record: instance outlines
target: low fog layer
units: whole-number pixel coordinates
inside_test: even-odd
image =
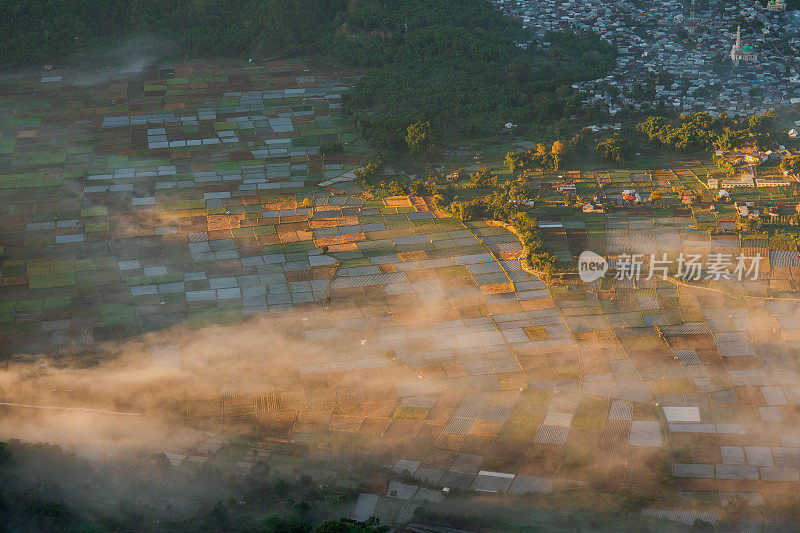
[[[115,453],[122,450],[156,451],[175,437],[182,404],[193,401],[215,401],[223,389],[243,395],[266,393],[297,375],[297,362],[317,353],[321,348],[284,334],[282,329],[292,325],[266,320],[235,326],[221,326],[192,331],[176,328],[148,335],[141,339],[120,345],[107,344],[99,348],[103,356],[89,364],[80,357],[52,360],[30,356],[26,362],[12,363],[0,373],[0,399],[3,415],[0,419],[0,440],[12,438],[63,445],[82,453]]]

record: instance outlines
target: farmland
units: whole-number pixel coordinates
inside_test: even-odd
[[[187,429],[188,439],[155,447],[177,471],[192,471],[207,463],[241,476],[263,461],[289,479],[308,474],[356,494],[347,507],[358,520],[377,514],[384,523],[407,523],[419,507],[446,510],[445,486],[466,502],[492,491],[516,499],[528,493],[639,494],[653,496],[643,514],[691,523],[698,519],[720,525],[776,519],[769,513],[727,513],[731,499],[772,510],[793,503],[800,478],[798,411],[796,290],[800,271],[797,256],[730,232],[733,213],[684,204],[683,196],[707,195],[708,161],[675,157],[655,160],[645,168],[596,168],[568,171],[578,193],[671,190],[661,202],[597,215],[566,207],[550,187],[567,173],[538,173],[535,213],[545,246],[567,265],[589,248],[602,255],[716,253],[763,255],[758,281],[684,285],[661,279],[603,279],[588,284],[572,278],[549,284],[522,268],[520,240],[506,228],[487,220],[461,221],[420,196],[366,197],[354,176],[372,153],[342,112],[342,96],[361,74],[320,62],[300,59],[275,61],[204,60],[134,71],[48,71],[9,77],[0,82],[0,242],[3,254],[0,299],[0,355],[8,364],[106,360],[114,345],[138,350],[137,366],[204,377],[208,386],[195,396],[165,406]],[[10,401],[70,406],[76,397],[98,408],[116,400],[98,399],[92,384],[75,387],[76,373],[56,378],[41,370],[39,391]],[[378,482],[307,462],[354,452],[370,451],[380,460]],[[760,197],[789,206],[793,196],[774,188]],[[467,149],[445,164],[456,167],[475,160]],[[204,368],[216,357],[227,364],[216,374]],[[155,379],[147,395],[173,386]],[[227,337],[230,349],[210,341]]]

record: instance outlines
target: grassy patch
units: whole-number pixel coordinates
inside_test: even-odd
[[[395,409],[393,416],[395,418],[401,419],[422,420],[426,419],[429,409],[422,407],[400,406]]]
[[[590,397],[586,397],[581,401],[573,418],[572,425],[576,429],[599,430],[601,429],[608,413],[609,405],[608,400]]]
[[[72,286],[76,284],[76,280],[74,272],[67,272],[63,273],[48,273],[31,276],[29,283],[29,289],[42,289],[60,287]]]

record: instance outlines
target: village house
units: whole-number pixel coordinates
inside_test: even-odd
[[[557,187],[558,191],[564,194],[577,195],[576,185],[573,183],[564,183]]]

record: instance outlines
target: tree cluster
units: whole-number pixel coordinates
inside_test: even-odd
[[[724,158],[718,158],[716,161],[716,166],[724,173],[729,175],[733,175],[736,171],[735,167],[731,162]]]
[[[543,143],[538,143],[535,147],[523,152],[507,152],[504,162],[505,166],[514,173],[527,170],[538,168],[545,170],[558,170],[568,153],[566,145],[560,141],[555,141],[549,149]]]
[[[363,168],[357,169],[353,172],[355,176],[360,182],[365,183],[377,176],[382,166],[382,162],[380,158],[376,158],[367,162]]]
[[[429,122],[419,122],[419,121],[407,126],[406,143],[409,149],[411,155],[418,155],[434,147],[437,142],[437,136]]]
[[[532,269],[549,276],[556,272],[558,261],[557,257],[546,249],[541,238],[537,220],[524,207],[520,207],[517,202],[519,191],[514,183],[507,182],[496,188],[490,197],[461,202],[455,201],[446,207],[455,216],[461,220],[467,221],[481,218],[501,221],[513,227],[526,251],[525,261]]]
[[[790,174],[796,175],[800,175],[800,154],[794,154],[783,158],[780,164],[780,169]]]
[[[600,158],[606,161],[619,162],[627,161],[633,159],[635,152],[632,143],[625,137],[619,135],[615,135],[597,144],[596,151]]]
[[[684,114],[676,121],[671,121],[659,116],[652,116],[636,126],[637,130],[651,142],[671,150],[685,153],[703,151],[740,149],[746,147],[765,148],[771,142],[772,134],[776,128],[777,116],[774,111],[769,111],[761,115],[752,115],[746,120],[734,120],[723,114],[715,117],[707,113]]]
[[[490,188],[492,189],[497,187],[499,183],[499,177],[486,166],[484,164],[479,170],[471,174],[470,175],[469,187],[474,188]]]
[[[515,174],[528,170],[537,169],[556,171],[578,151],[585,145],[588,140],[590,133],[586,127],[571,137],[567,143],[560,140],[555,140],[549,149],[541,142],[532,148],[523,152],[508,152],[504,161],[504,165]]]

